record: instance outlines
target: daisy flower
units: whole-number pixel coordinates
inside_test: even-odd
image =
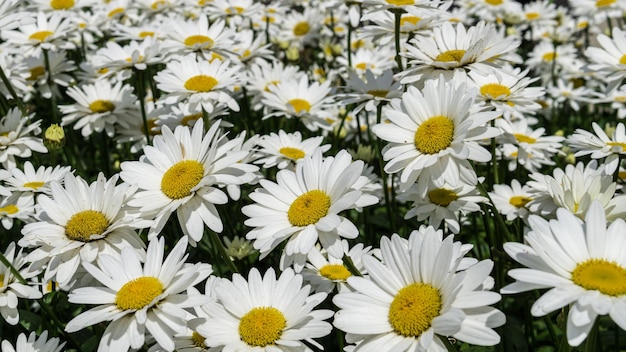
[[[37,221],[27,224],[22,230],[22,237],[19,242],[19,246],[36,249],[29,253],[28,261],[35,262],[49,260],[44,277],[46,281],[54,278],[62,288],[71,285],[81,262],[94,262],[101,253],[119,252],[123,247],[130,247],[142,254],[144,245],[135,229],[148,227],[151,223],[130,212],[125,206],[134,189],[125,184],[117,185],[118,175],[107,180],[101,172],[96,181],[90,184],[69,172],[65,174],[63,185],[52,181],[50,195],[43,194],[38,197]]]
[[[46,153],[47,149],[44,145],[42,139],[36,136],[41,135],[41,127],[40,129],[41,120],[33,120],[34,114],[23,116],[18,108],[13,108],[4,116],[0,118],[0,162],[5,168],[10,169],[16,167],[15,157],[27,158],[31,157],[33,151],[40,153]]]
[[[174,53],[183,54],[206,51],[207,52],[214,52],[221,55],[227,55],[231,51],[235,41],[235,32],[226,26],[226,22],[220,18],[209,25],[207,16],[199,16],[197,20],[186,21],[173,19],[163,26],[169,39],[163,45]],[[176,25],[171,25],[171,23],[176,23]]]
[[[93,62],[97,69],[107,68],[107,72],[104,76],[104,78],[123,70],[123,74],[119,76],[122,80],[131,77],[131,69],[145,70],[148,65],[152,65],[163,62],[161,54],[160,42],[150,36],[141,41],[132,40],[126,45],[122,46],[115,42],[110,41],[106,43],[106,47],[99,49],[95,54],[93,58]]]
[[[59,338],[55,337],[48,339],[48,331],[44,330],[38,338],[35,331],[31,332],[27,339],[25,334],[21,333],[18,335],[15,347],[7,340],[3,340],[1,346],[2,352],[62,352],[66,342],[61,343]]]
[[[127,247],[119,254],[102,255],[97,260],[98,267],[88,262],[84,264],[85,268],[102,286],[76,288],[69,293],[68,302],[76,304],[97,304],[97,306],[80,314],[67,323],[65,331],[71,333],[92,325],[110,321],[100,341],[98,351],[126,351],[143,347],[146,337],[146,330],[165,351],[173,351],[175,346],[173,339],[174,334],[186,332],[186,309],[199,306],[210,302],[210,297],[202,295],[186,295],[184,291],[206,279],[212,272],[211,265],[199,263],[186,265],[187,237],[182,237],[164,261],[164,238],[150,240],[144,264],[135,249]]]
[[[0,196],[0,221],[3,227],[8,230],[12,228],[15,219],[19,220],[26,223],[32,222],[35,215],[35,207],[34,198],[31,194],[23,195],[18,192],[16,192],[6,198]]]
[[[308,262],[302,272],[303,277],[305,282],[310,284],[315,292],[324,292],[330,294],[336,287],[339,293],[351,289],[347,284],[347,280],[352,274],[343,262],[343,256],[347,256],[360,274],[365,275],[367,274],[361,260],[364,254],[379,254],[378,249],[374,249],[370,246],[365,247],[363,243],[358,243],[351,248],[346,240],[342,240],[343,252],[344,253],[342,257],[335,257],[326,252],[315,247],[308,253],[307,258]]]
[[[597,72],[609,82],[609,91],[618,86],[626,76],[626,32],[621,30],[618,26],[612,29],[612,38],[604,34],[599,34],[596,41],[600,44],[601,48],[592,46],[586,49],[585,54],[590,60],[589,69]]]
[[[70,42],[65,39],[72,29],[72,25],[69,16],[64,12],[47,14],[43,12],[38,12],[30,15],[36,18],[36,22],[32,24],[27,24],[19,26],[16,30],[3,31],[2,36],[9,43],[21,49],[25,55],[32,54],[37,54],[43,49],[54,51],[61,49],[71,49],[75,46]]]
[[[356,350],[388,351],[448,351],[435,334],[445,337],[451,336],[458,340],[477,345],[497,345],[501,337],[492,329],[504,324],[505,316],[498,310],[489,306],[500,300],[500,295],[486,290],[494,283],[489,275],[494,263],[487,259],[470,266],[462,265],[463,257],[469,248],[453,241],[452,235],[442,239],[442,232],[423,227],[418,231],[413,231],[407,241],[396,235],[382,238],[380,244],[382,261],[367,255],[363,256],[362,261],[369,275],[365,277],[350,276],[346,281],[355,291],[338,293],[333,299],[333,303],[339,307],[333,323],[335,327],[347,333],[346,337],[347,343],[356,343]]]
[[[514,144],[517,148],[517,161],[522,165],[526,164],[528,158],[532,157],[537,158],[540,154],[546,159],[552,159],[553,156],[560,151],[564,137],[560,136],[545,136],[545,128],[541,127],[534,129],[528,126],[528,119],[522,119],[511,121],[504,119],[497,119],[495,125],[503,131],[502,135],[498,136],[497,141],[502,144]]]
[[[13,272],[2,263],[0,263],[0,313],[5,321],[11,325],[16,325],[20,320],[18,306],[18,298],[33,299],[38,299],[43,296],[39,289],[28,284],[21,283],[14,275]],[[14,242],[10,242],[3,255],[16,271],[25,279],[30,279],[35,277],[40,273],[23,267],[27,264],[21,249],[16,252],[16,246]]]
[[[567,210],[562,208],[558,210],[556,219],[549,221],[533,214],[529,218],[530,231],[525,235],[525,243],[505,243],[504,248],[509,256],[526,268],[510,269],[508,273],[516,281],[502,288],[500,293],[511,294],[539,289],[549,289],[531,306],[531,314],[537,317],[544,316],[562,307],[569,306],[566,329],[568,343],[572,346],[578,346],[586,339],[597,317],[608,314],[621,329],[626,330],[626,262],[623,254],[626,247],[626,224],[623,219],[618,219],[608,225],[603,207],[599,202],[592,202],[583,221]]]
[[[168,93],[164,103],[171,104],[187,99],[193,109],[199,104],[207,113],[212,113],[216,105],[226,104],[232,111],[239,111],[239,106],[229,90],[240,83],[239,68],[228,61],[214,60],[210,62],[198,58],[194,55],[187,55],[178,60],[173,60],[169,62],[164,70],[160,71],[154,78],[158,89]]]
[[[364,79],[362,79],[352,71],[348,71],[347,89],[348,93],[335,95],[340,105],[359,104],[350,112],[356,115],[363,109],[370,111],[375,111],[377,106],[384,104],[395,98],[399,98],[402,92],[400,83],[393,80],[393,71],[390,69],[385,70],[381,75],[375,76],[373,72],[369,69],[365,71]]]
[[[593,90],[583,85],[574,89],[574,82],[570,79],[566,79],[559,77],[556,81],[556,86],[552,84],[547,88],[547,92],[553,99],[553,104],[559,104],[556,106],[563,106],[567,103],[571,109],[577,112],[580,110],[580,103],[589,103],[591,102],[589,97],[593,94]]]
[[[305,44],[310,44],[319,36],[324,17],[318,10],[312,7],[305,7],[304,12],[293,11],[286,15],[281,24],[281,29],[277,36],[282,41],[284,41],[302,49]]]
[[[136,96],[132,94],[133,88],[120,81],[114,85],[108,80],[104,79],[78,87],[69,87],[67,93],[76,103],[69,105],[58,106],[63,114],[61,125],[65,126],[73,124],[73,130],[81,130],[81,134],[86,138],[95,132],[100,133],[104,131],[109,137],[114,137],[115,125],[119,124],[124,127],[129,127],[129,121],[140,119]]]
[[[218,347],[225,351],[265,351],[286,352],[295,350],[311,352],[308,343],[322,350],[321,345],[313,340],[328,335],[332,329],[330,323],[324,321],[332,316],[332,310],[313,309],[325,300],[327,293],[310,294],[310,286],[303,286],[302,276],[294,273],[291,269],[284,270],[277,279],[274,270],[270,268],[263,277],[256,268],[251,268],[247,280],[238,274],[234,274],[231,281],[223,281],[214,289],[218,303],[205,323],[197,327],[197,332],[205,338],[205,346]]]
[[[242,177],[248,173],[256,171],[258,167],[238,162],[248,155],[249,151],[231,151],[240,142],[237,138],[229,141],[219,128],[219,123],[214,123],[205,134],[203,120],[199,119],[194,125],[192,129],[186,126],[179,126],[172,132],[166,125],[162,130],[162,134],[154,137],[153,145],[144,147],[144,154],[139,161],[127,161],[122,163],[120,177],[128,184],[137,185],[140,189],[127,204],[132,207],[137,207],[141,213],[154,217],[155,220],[149,231],[149,239],[158,235],[172,214],[176,212],[183,232],[193,245],[202,238],[205,225],[212,231],[219,232],[223,231],[223,225],[215,205],[228,203],[227,195],[216,186],[224,184],[243,184]]]
[[[405,220],[416,216],[418,221],[428,220],[428,225],[438,228],[442,228],[443,222],[445,232],[459,233],[460,227],[459,217],[464,216],[470,213],[481,211],[480,203],[487,203],[488,199],[480,195],[478,191],[474,185],[468,184],[462,181],[454,187],[445,184],[442,186],[431,186],[427,189],[427,193],[423,196],[421,190],[415,185],[406,192],[398,196],[399,200],[412,202],[411,207],[405,216]]]
[[[553,70],[556,75],[565,70],[566,71],[574,67],[576,60],[577,50],[570,42],[562,45],[557,45],[549,41],[541,41],[536,45],[535,45],[525,61],[525,65],[532,70],[534,70],[540,74],[545,82],[551,77],[552,77]]]
[[[283,116],[300,118],[304,125],[311,131],[315,131],[319,128],[329,128],[328,122],[323,117],[324,110],[332,103],[333,99],[330,95],[331,89],[329,80],[322,83],[314,82],[310,84],[308,76],[304,75],[298,79],[287,79],[268,87],[268,91],[262,93],[263,96],[262,103],[275,112],[263,116],[267,118],[274,116]]]
[[[263,96],[262,92],[269,92],[269,86],[276,85],[282,81],[287,77],[291,79],[299,80],[305,73],[296,66],[289,65],[285,66],[281,61],[272,62],[268,62],[264,60],[258,60],[251,64],[247,73],[247,77],[244,81],[248,94],[253,96],[251,103],[253,108],[259,110],[264,107],[260,103]]]
[[[381,47],[371,48],[366,47],[360,48],[352,52],[351,62],[351,66],[348,65],[348,60],[347,56],[339,56],[336,61],[347,68],[355,71],[359,76],[364,77],[367,70],[369,70],[376,75],[381,75],[387,70],[395,69],[397,64],[394,60],[395,54],[394,50],[388,46],[379,46]]]
[[[66,52],[62,51],[54,51],[48,53],[48,59],[50,67],[51,80],[54,83],[51,88],[48,84],[48,74],[45,68],[45,60],[43,52],[36,56],[27,57],[25,60],[26,65],[30,74],[26,79],[29,89],[24,98],[25,101],[30,101],[33,95],[40,94],[46,99],[50,99],[52,94],[58,97],[61,97],[58,86],[66,87],[71,84],[76,83],[76,80],[68,73],[75,71],[76,67],[73,61],[67,58]]]
[[[358,236],[359,231],[353,223],[339,213],[345,210],[372,205],[379,199],[352,187],[361,177],[364,166],[362,161],[353,161],[347,151],[342,150],[334,157],[322,158],[321,152],[303,158],[301,162],[297,163],[295,171],[284,169],[276,174],[277,183],[267,180],[259,180],[262,188],[258,188],[248,196],[256,203],[242,207],[242,212],[249,217],[243,224],[255,228],[246,235],[247,239],[254,240],[254,247],[259,250],[264,257],[281,243],[287,240],[280,263],[284,269],[293,262],[297,272],[301,271],[305,263],[307,254],[319,240],[323,248],[336,257],[343,257],[341,238],[353,239]]]
[[[503,32],[496,29],[495,25],[489,24],[483,21],[467,29],[461,22],[455,26],[450,22],[444,22],[441,26],[433,28],[433,36],[421,36],[413,38],[407,48],[406,56],[409,60],[410,67],[401,73],[403,83],[407,83],[419,81],[423,82],[428,79],[437,78],[441,73],[451,78],[455,73],[465,75],[467,71],[478,70],[484,70],[493,67],[497,68],[501,62],[506,61],[508,55],[514,52],[521,42],[511,36],[505,37]]]
[[[467,180],[473,183],[476,177],[471,170],[468,160],[487,162],[491,159],[491,154],[477,142],[501,134],[497,129],[485,125],[498,116],[497,112],[477,112],[471,108],[474,101],[475,91],[466,89],[466,85],[462,84],[457,87],[455,83],[440,76],[439,80],[428,80],[422,92],[411,85],[400,100],[395,100],[383,108],[383,114],[390,122],[375,125],[372,130],[378,137],[390,143],[383,148],[383,158],[387,163],[384,168],[385,172],[392,174],[400,172],[400,190],[405,191],[423,174],[438,185],[445,183],[454,188],[459,182],[460,173],[464,173]]]
[[[506,216],[507,221],[512,221],[518,218],[526,220],[529,214],[528,203],[533,200],[533,197],[528,186],[526,185],[522,186],[518,180],[513,179],[510,184],[497,184],[493,185],[493,192],[489,192],[490,198],[493,202],[494,207],[503,215]]]
[[[618,170],[620,159],[626,152],[626,130],[623,123],[618,123],[610,139],[605,132],[596,122],[592,122],[592,127],[595,134],[583,129],[578,129],[570,136],[566,140],[566,144],[575,151],[574,157],[578,157],[586,155],[590,155],[592,159],[598,159],[607,158],[603,161],[605,174],[612,175]]]
[[[297,162],[306,156],[310,156],[319,150],[323,153],[329,150],[331,146],[328,144],[322,145],[323,141],[323,136],[313,137],[303,140],[300,132],[288,133],[280,129],[277,134],[272,132],[268,135],[262,136],[256,143],[259,148],[257,152],[261,157],[254,162],[256,164],[262,164],[263,169],[277,166],[280,170],[292,166]]]

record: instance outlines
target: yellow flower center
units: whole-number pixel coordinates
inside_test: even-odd
[[[623,180],[626,180],[626,171],[619,171],[618,173],[618,177]]]
[[[190,121],[196,121],[201,118],[202,118],[202,113],[197,113],[195,114],[187,115],[182,118],[180,124],[180,125],[185,126],[187,126],[188,125]]]
[[[525,196],[512,196],[509,201],[509,203],[517,208],[522,208],[526,206],[532,199],[532,198]]]
[[[35,189],[35,190],[40,188],[45,185],[45,182],[39,181],[35,181],[31,182],[28,182],[23,184],[23,187]]]
[[[453,50],[449,50],[439,54],[437,56],[434,61],[447,62],[454,62],[452,61],[460,62],[464,55],[466,51],[465,50],[457,49]]]
[[[160,135],[161,131],[157,128],[158,126],[156,123],[157,119],[155,118],[150,118],[146,120],[146,121],[148,132],[151,136]],[[140,126],[141,130],[144,135],[146,133],[145,129],[143,125]]]
[[[233,6],[226,9],[226,11],[227,14],[239,14],[243,13],[245,9],[242,7],[237,6]]]
[[[5,276],[4,274],[0,274],[0,288],[4,287],[4,282]]]
[[[304,151],[301,150],[301,149],[289,147],[284,147],[279,150],[280,153],[288,158],[293,160],[297,160],[303,158],[305,155]]]
[[[506,86],[496,83],[489,83],[491,84],[486,84],[481,87],[480,90],[481,95],[489,98],[494,99],[501,97],[507,98],[510,94],[510,89]]]
[[[45,68],[42,66],[38,66],[30,69],[30,75],[28,78],[28,80],[36,80],[45,74]]]
[[[212,90],[218,83],[217,79],[211,76],[205,75],[197,75],[187,79],[184,85],[185,89],[190,91],[203,92],[208,92]]]
[[[196,347],[200,348],[205,348],[207,347],[205,344],[205,337],[204,337],[195,331],[194,330],[191,337],[195,347],[196,345]]]
[[[626,295],[626,269],[615,262],[610,262],[604,259],[590,259],[586,261],[578,264],[572,273],[572,281],[576,284],[587,290],[596,290],[606,295],[613,296],[621,296]]]
[[[626,54],[622,55],[619,61],[619,64],[626,65]]]
[[[293,29],[293,34],[297,36],[301,36],[305,35],[309,32],[310,28],[309,23],[305,21],[303,21],[296,24]]]
[[[119,7],[110,11],[107,15],[110,18],[114,17],[115,15],[123,13],[125,9],[121,7]]]
[[[68,238],[75,241],[88,242],[90,241],[92,235],[101,235],[109,227],[109,222],[103,213],[93,210],[84,210],[73,215],[68,221],[65,226],[65,233]]]
[[[355,68],[359,69],[360,70],[366,70],[368,66],[366,62],[362,62],[355,64]]]
[[[403,26],[408,24],[412,25],[416,25],[421,19],[420,17],[409,15],[405,16],[402,16],[400,21],[400,25]]]
[[[391,5],[398,6],[403,6],[412,5],[414,4],[414,0],[386,0],[387,3]]]
[[[331,204],[331,198],[322,191],[318,190],[312,190],[301,195],[293,201],[288,211],[288,221],[294,226],[299,226],[301,227],[317,223],[322,217],[326,216]]]
[[[451,190],[446,189],[442,188],[438,188],[428,192],[428,196],[430,201],[435,204],[446,207],[453,201],[459,198],[458,197],[457,193]]]
[[[527,20],[532,20],[536,19],[540,17],[540,14],[535,12],[526,13],[526,15],[525,16]]]
[[[163,293],[164,289],[163,285],[158,278],[148,276],[144,276],[135,279],[124,284],[116,294],[115,303],[120,310],[137,310],[141,309],[152,302],[158,296]]]
[[[414,138],[414,145],[421,153],[428,154],[435,154],[449,147],[453,141],[454,131],[454,122],[445,116],[435,116],[421,123],[416,132]]]
[[[503,2],[503,0],[485,0],[486,3],[494,6],[501,5]]]
[[[19,208],[13,204],[10,204],[3,207],[0,207],[0,213],[8,214],[9,215],[17,213],[19,210]]]
[[[242,340],[247,344],[251,346],[263,347],[274,344],[281,336],[283,331],[286,326],[286,320],[283,314],[278,309],[271,307],[256,307],[251,310],[241,318],[238,331]]]
[[[369,94],[375,97],[379,97],[382,98],[386,97],[389,92],[388,90],[371,90],[366,93]]]
[[[97,100],[91,103],[90,102],[89,109],[94,113],[102,113],[114,111],[116,107],[114,103],[108,100]]]
[[[178,199],[183,198],[191,194],[191,190],[201,181],[204,175],[204,168],[202,164],[195,160],[182,160],[169,168],[164,174],[161,183],[161,191],[167,196],[172,199]]]
[[[597,0],[595,4],[597,8],[607,7],[615,3],[617,1],[615,0]]]
[[[29,37],[30,40],[36,40],[40,42],[47,40],[45,39],[54,33],[51,31],[45,30],[43,31],[39,31],[32,34]]]
[[[147,37],[152,37],[156,34],[152,31],[143,31],[138,34],[139,38],[143,39]]]
[[[311,107],[310,103],[306,100],[298,98],[296,98],[288,101],[288,105],[289,103],[293,108],[296,114],[298,114],[302,112],[309,112]]]
[[[428,284],[422,283],[413,283],[403,288],[397,293],[392,302],[389,309],[388,319],[395,332],[406,337],[417,337],[430,328],[433,319],[438,316],[442,305],[441,297],[439,290]]]
[[[536,142],[536,139],[526,135],[522,134],[515,133],[513,135],[519,143],[525,143],[532,144]]]
[[[152,10],[157,10],[165,6],[168,2],[165,0],[156,0],[158,1],[154,1],[151,5]]]
[[[213,46],[214,42],[210,37],[202,35],[190,35],[192,36],[188,36],[184,41],[185,46],[193,46],[198,45],[205,49],[209,49]]]
[[[621,151],[626,151],[626,143],[620,142],[607,142],[606,145],[612,147],[619,147],[623,150]]]
[[[50,3],[51,8],[55,10],[63,10],[72,8],[74,6],[75,2],[74,0],[51,0]]]
[[[345,281],[351,274],[344,265],[338,264],[329,264],[322,267],[319,271],[320,275],[321,275],[332,281]]]
[[[543,61],[550,62],[554,60],[557,56],[558,55],[554,52],[547,52],[549,53],[545,53],[542,57]]]

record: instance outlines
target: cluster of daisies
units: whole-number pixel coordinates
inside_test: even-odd
[[[626,141],[626,76],[626,31],[622,30],[626,5],[616,0],[574,0],[566,8],[545,0],[522,3],[511,0],[359,0],[355,1],[149,0],[5,0],[0,3],[0,247],[0,326],[2,351],[349,351],[448,351],[473,345],[529,351],[543,346],[586,346],[590,350],[617,349],[626,328],[626,196],[624,192]]]

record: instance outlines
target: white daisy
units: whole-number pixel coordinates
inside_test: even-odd
[[[510,121],[506,119],[496,119],[496,126],[501,129],[503,133],[497,139],[498,143],[503,144],[514,144],[517,148],[517,153],[516,158],[518,163],[525,166],[529,158],[537,158],[541,157],[551,160],[556,153],[559,153],[564,137],[555,135],[549,136],[545,136],[545,128],[541,127],[534,129],[528,125],[528,119],[519,119],[514,121]]]
[[[300,160],[306,156],[311,156],[319,150],[323,153],[329,150],[331,146],[328,144],[322,145],[323,141],[323,136],[313,137],[303,140],[300,132],[288,133],[279,129],[278,134],[274,133],[260,137],[256,144],[260,147],[257,151],[259,158],[253,162],[256,164],[262,164],[263,169],[277,166],[280,170],[294,165]]]
[[[47,149],[44,145],[42,139],[36,136],[41,135],[41,127],[40,129],[41,120],[33,120],[34,114],[23,116],[18,108],[13,108],[4,116],[0,118],[0,162],[5,168],[10,169],[16,166],[15,157],[28,158],[31,156],[33,151],[40,153],[46,153]]]
[[[109,137],[114,137],[115,125],[120,125],[127,128],[132,120],[140,119],[139,109],[136,103],[138,98],[132,94],[133,88],[120,81],[114,85],[108,80],[104,79],[78,87],[69,87],[67,93],[76,103],[69,105],[62,105],[58,107],[64,115],[62,119],[62,126],[73,125],[73,130],[81,130],[81,134],[86,138],[95,132],[100,133],[104,131]]]
[[[372,71],[368,69],[365,73],[363,80],[352,71],[348,71],[348,78],[346,87],[348,93],[335,95],[340,105],[358,104],[352,109],[351,113],[356,115],[363,109],[370,111],[375,111],[377,106],[384,104],[395,98],[400,98],[402,92],[400,83],[393,80],[393,71],[390,69],[385,70],[381,75],[375,76]]]
[[[0,313],[5,321],[12,325],[16,325],[20,320],[18,306],[19,298],[30,299],[38,299],[42,297],[42,294],[38,288],[34,287],[27,283],[21,283],[14,275],[11,269],[7,268],[3,263],[0,263]],[[3,255],[13,267],[26,280],[36,277],[40,272],[24,268],[27,262],[21,248],[16,253],[16,246],[14,242],[10,242]]]
[[[507,273],[517,281],[502,288],[501,293],[510,294],[539,289],[549,289],[531,306],[531,314],[537,317],[542,316],[569,305],[566,333],[570,346],[578,346],[586,339],[597,317],[608,314],[621,329],[626,330],[626,263],[623,253],[626,248],[626,223],[620,218],[608,225],[602,204],[593,201],[583,221],[564,208],[559,209],[555,220],[548,221],[534,214],[529,217],[530,230],[525,237],[525,244],[517,243],[505,243],[504,248],[508,255],[527,268],[512,269]]]
[[[242,207],[242,212],[250,218],[243,223],[254,228],[245,237],[254,241],[254,247],[260,250],[263,257],[287,239],[280,264],[284,269],[293,262],[297,272],[303,268],[307,254],[319,240],[323,247],[336,257],[343,257],[341,238],[356,238],[359,232],[353,223],[339,213],[345,210],[371,205],[379,201],[376,197],[363,193],[358,189],[351,188],[360,180],[364,165],[363,161],[353,161],[347,151],[342,150],[334,157],[322,158],[321,152],[305,157],[296,166],[295,171],[284,169],[276,174],[277,183],[267,180],[260,180],[261,187],[250,194],[250,198],[256,203]]]
[[[225,204],[228,200],[226,194],[215,186],[227,184],[241,184],[245,182],[242,178],[248,173],[256,171],[258,167],[238,162],[248,155],[249,151],[231,151],[239,142],[239,137],[229,141],[219,128],[219,123],[214,123],[205,134],[203,120],[198,120],[191,129],[186,126],[178,126],[173,133],[168,127],[163,127],[161,135],[154,136],[153,145],[144,148],[144,156],[138,161],[127,161],[122,163],[120,177],[128,184],[137,185],[140,189],[128,203],[129,206],[136,207],[147,216],[153,216],[155,220],[149,231],[149,239],[158,235],[172,214],[176,212],[184,234],[188,236],[193,245],[202,238],[205,226],[216,232],[222,232],[223,226],[215,204]]]
[[[98,266],[88,263],[84,264],[86,271],[104,286],[78,288],[69,292],[68,301],[77,304],[97,304],[97,306],[80,314],[67,323],[64,331],[72,333],[95,324],[110,321],[100,341],[98,351],[126,351],[143,347],[147,331],[165,351],[173,351],[175,346],[173,339],[174,334],[186,332],[185,309],[199,306],[210,302],[210,297],[202,295],[187,295],[182,292],[204,280],[212,273],[211,265],[201,263],[185,264],[187,243],[187,237],[182,237],[164,261],[164,238],[154,239],[149,243],[145,262],[142,266],[141,259],[136,250],[128,247],[122,250],[122,254],[101,255],[97,261]]]
[[[168,63],[165,69],[159,72],[154,78],[157,84],[157,88],[169,94],[165,98],[165,103],[173,104],[185,99],[194,107],[200,104],[207,113],[212,113],[216,105],[226,104],[231,110],[239,111],[239,107],[230,90],[239,83],[239,68],[228,61],[214,60],[210,62],[198,59],[194,54],[183,57],[179,60],[173,60]]]
[[[574,156],[578,157],[586,155],[590,155],[592,159],[599,159],[606,158],[603,162],[606,174],[611,175],[617,171],[621,157],[626,154],[626,130],[623,123],[618,123],[610,139],[605,132],[596,122],[592,122],[592,127],[595,134],[583,129],[578,129],[570,136],[566,139],[566,144],[572,148],[575,152]]]
[[[369,273],[368,277],[349,276],[348,283],[355,291],[338,293],[332,300],[340,309],[336,314],[333,324],[339,329],[347,332],[346,340],[350,343],[356,343],[356,350],[387,351],[448,351],[435,334],[445,337],[451,336],[461,341],[477,345],[497,345],[501,339],[493,329],[505,323],[505,316],[498,310],[488,306],[500,301],[500,295],[494,292],[487,291],[494,282],[489,276],[493,266],[492,260],[484,260],[468,267],[462,264],[462,258],[470,248],[453,241],[452,235],[442,240],[442,232],[429,227],[412,232],[408,241],[395,235],[390,239],[384,236],[381,241],[382,262],[368,255],[362,258],[363,264]]]
[[[107,181],[101,172],[96,181],[90,184],[81,178],[68,172],[65,175],[63,184],[53,181],[50,186],[50,195],[43,194],[38,197],[37,221],[24,226],[19,246],[36,249],[29,253],[28,260],[32,262],[43,261],[47,263],[44,279],[57,281],[61,287],[67,287],[72,285],[81,262],[94,262],[98,256],[104,253],[118,252],[126,246],[143,253],[144,244],[135,230],[149,226],[150,222],[141,219],[136,214],[130,213],[125,205],[134,190],[126,185],[116,185],[118,178],[117,174]]]
[[[240,274],[234,274],[231,281],[222,281],[215,289],[215,294],[219,304],[214,308],[206,322],[197,327],[197,332],[205,338],[204,344],[211,347],[220,347],[225,351],[248,351],[265,352],[312,351],[307,344],[322,348],[314,339],[323,337],[331,333],[332,327],[326,320],[332,316],[332,311],[323,309],[313,310],[316,306],[323,302],[327,295],[323,293],[310,294],[310,286],[303,286],[302,276],[294,273],[292,269],[286,269],[277,279],[274,270],[270,268],[262,278],[257,268],[252,268],[246,281]]]
[[[12,228],[15,220],[19,220],[22,222],[27,223],[32,222],[35,216],[35,204],[33,194],[22,195],[20,192],[16,192],[7,197],[0,196],[0,221],[3,227],[8,230]]]
[[[226,26],[226,22],[220,18],[209,25],[207,16],[201,15],[197,20],[185,21],[181,19],[171,19],[163,25],[163,29],[167,35],[169,40],[165,41],[164,46],[171,51],[182,55],[188,53],[205,51],[208,55],[207,58],[210,58],[210,52],[214,52],[220,55],[229,55],[235,42],[234,37],[236,33]]]
[[[36,19],[36,23],[21,25],[15,30],[3,31],[2,36],[6,41],[23,50],[23,54],[38,54],[43,49],[49,50],[68,49],[74,48],[74,44],[66,40],[67,36],[72,29],[72,25],[69,17],[65,12],[58,13],[56,12],[47,14],[43,12],[37,12],[30,15]]]
[[[48,331],[44,330],[38,338],[35,331],[31,332],[27,339],[25,334],[21,333],[18,335],[15,347],[7,340],[3,340],[1,346],[2,352],[62,352],[66,342],[61,343],[59,338],[55,337],[48,339]]]
[[[103,76],[106,77],[115,74],[120,71],[124,71],[124,74],[118,77],[124,79],[131,77],[131,69],[145,70],[148,65],[153,65],[164,61],[161,53],[160,42],[150,36],[141,41],[132,40],[126,45],[122,46],[116,42],[111,41],[107,42],[105,47],[100,48],[95,54],[92,60],[97,69],[107,68],[107,73]]]
[[[376,124],[371,130],[380,138],[390,143],[383,148],[383,159],[388,162],[385,166],[385,172],[392,174],[402,171],[400,178],[400,190],[405,191],[423,174],[438,185],[445,183],[454,188],[459,182],[461,172],[471,184],[476,178],[467,160],[487,162],[491,159],[491,154],[477,142],[501,134],[497,129],[487,126],[487,123],[497,117],[497,112],[480,112],[472,109],[475,94],[475,90],[467,90],[465,83],[459,86],[440,77],[438,81],[428,80],[422,92],[410,85],[400,100],[395,100],[383,108],[383,114],[391,123]]]
[[[528,186],[526,185],[522,186],[518,180],[513,179],[510,184],[497,184],[493,185],[493,192],[489,192],[489,194],[494,206],[501,214],[505,216],[508,221],[512,221],[518,218],[526,220],[529,214],[528,203],[533,200],[533,197]]]

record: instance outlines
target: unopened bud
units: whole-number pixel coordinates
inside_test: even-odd
[[[59,150],[64,146],[65,142],[65,133],[62,127],[57,124],[53,124],[45,130],[44,135],[43,141],[45,146],[50,150]]]

